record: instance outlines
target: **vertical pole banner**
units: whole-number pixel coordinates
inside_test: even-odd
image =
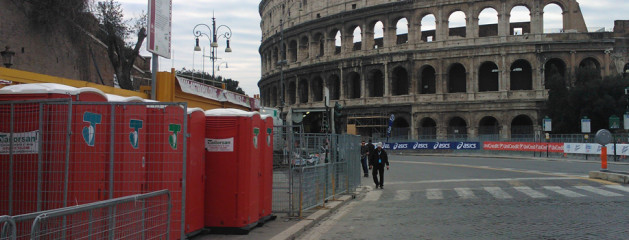
[[[389,122],[387,130],[387,138],[389,138],[391,134],[393,121],[395,120],[395,118],[394,114],[391,114],[389,120]]]

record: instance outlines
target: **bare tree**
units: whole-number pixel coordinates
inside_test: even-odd
[[[116,75],[119,84],[122,89],[135,90],[134,84],[131,79],[131,70],[133,69],[134,63],[139,54],[140,47],[147,36],[146,29],[146,14],[142,14],[142,16],[135,20],[134,26],[130,26],[124,19],[123,11],[120,4],[114,0],[107,0],[98,3],[96,14],[103,28],[101,39],[104,41],[108,48],[108,56]],[[132,38],[132,34],[137,34],[134,42],[125,42],[125,40]]]

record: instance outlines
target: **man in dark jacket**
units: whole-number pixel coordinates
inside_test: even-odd
[[[384,176],[384,170],[385,164],[388,171],[389,169],[389,165],[387,153],[382,148],[382,143],[376,143],[376,149],[372,151],[369,160],[370,160],[370,164],[369,168],[371,169],[374,168],[372,173],[374,182],[377,188],[379,187],[383,190]],[[378,173],[380,178],[378,179]]]
[[[365,141],[362,141],[361,144],[361,163],[364,174],[364,177],[368,177],[368,163],[367,163],[370,151],[369,147],[365,144]]]

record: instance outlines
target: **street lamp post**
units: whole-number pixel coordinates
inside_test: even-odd
[[[284,29],[283,25],[284,25],[283,16],[280,20],[280,58],[283,58],[277,62],[277,66],[278,64],[280,68],[280,87],[281,91],[280,98],[280,119],[282,120],[286,120],[286,119],[282,117],[283,113],[283,109],[285,105],[285,83],[283,65],[287,64],[286,55],[286,51],[284,41]],[[293,2],[288,8],[289,13],[288,17],[290,17],[290,8],[295,4],[299,3],[299,11],[302,11],[302,7],[301,2]]]
[[[9,46],[6,46],[4,51],[0,52],[1,55],[3,60],[3,63],[6,68],[10,68],[13,64],[13,57],[15,54],[15,52],[11,51]]]
[[[232,49],[230,47],[230,40],[232,33],[231,29],[225,25],[216,26],[216,22],[215,17],[212,17],[212,26],[205,24],[197,24],[193,29],[193,33],[196,38],[196,44],[193,51],[201,51],[201,48],[199,44],[199,36],[206,36],[210,42],[211,52],[209,56],[212,62],[212,77],[215,81],[215,61],[221,58],[217,58],[217,54],[216,49],[219,45],[217,41],[220,37],[226,38],[226,47],[225,52],[228,53],[232,52]],[[196,28],[201,26],[204,26],[210,31],[210,35],[207,34]],[[227,30],[219,34],[218,32],[221,28],[225,28]]]

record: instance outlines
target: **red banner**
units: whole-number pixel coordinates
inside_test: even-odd
[[[483,142],[483,149],[486,150],[512,151],[523,151],[546,152],[547,150],[550,152],[557,152],[564,153],[564,143],[549,143],[527,142]]]

